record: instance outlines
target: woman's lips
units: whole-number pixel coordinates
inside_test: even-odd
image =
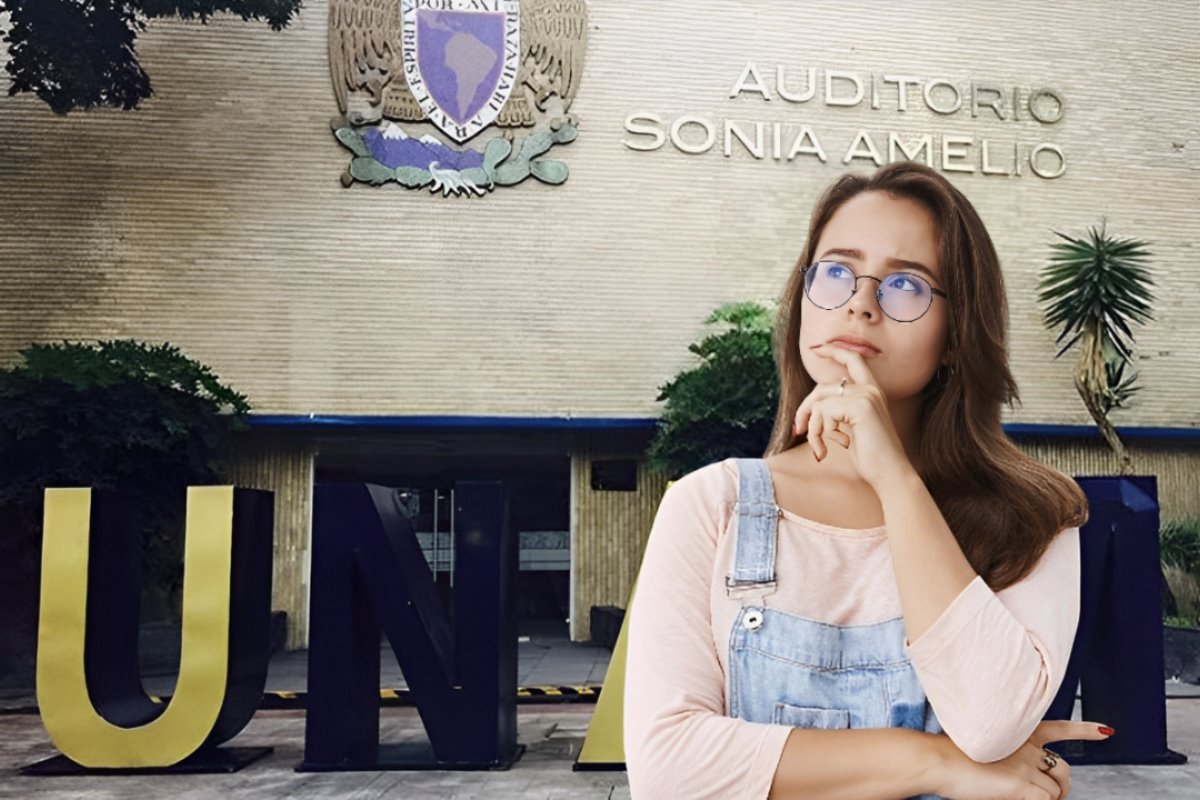
[[[834,340],[828,343],[830,346],[834,346],[856,352],[866,357],[874,357],[880,355],[880,351],[868,346],[859,344],[852,343],[841,340]]]

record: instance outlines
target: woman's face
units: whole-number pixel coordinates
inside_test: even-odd
[[[913,322],[898,322],[882,312],[877,299],[878,282],[860,277],[869,275],[882,279],[896,271],[914,272],[925,277],[933,288],[943,290],[933,215],[920,203],[873,190],[859,194],[843,204],[826,224],[815,249],[814,261],[837,261],[850,267],[858,278],[858,290],[843,306],[830,310],[814,305],[806,295],[802,300],[800,343],[802,361],[810,376],[818,383],[837,383],[848,371],[834,360],[820,357],[812,348],[843,335],[867,341],[876,350],[864,354],[865,361],[890,402],[918,396],[942,362],[949,329],[950,312],[945,298],[935,295],[927,313]],[[927,268],[929,275],[913,266],[891,262],[893,258],[916,263]]]

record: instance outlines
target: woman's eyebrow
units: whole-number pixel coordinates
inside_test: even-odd
[[[912,270],[923,273],[936,282],[938,278],[929,268],[918,262],[893,257],[889,257],[886,261],[888,267]],[[831,255],[838,255],[859,260],[865,260],[862,251],[855,249],[832,248],[828,250],[816,260],[822,260]]]

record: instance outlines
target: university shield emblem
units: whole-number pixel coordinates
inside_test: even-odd
[[[518,0],[402,0],[402,56],[404,75],[412,94],[426,115],[443,133],[459,142],[469,139],[493,121],[511,93],[516,78],[520,51],[520,14]]]
[[[587,35],[587,0],[328,0],[329,61],[334,92],[340,114],[329,122],[335,138],[354,155],[341,177],[342,186],[395,184],[449,196],[477,197],[529,180],[557,186],[568,179],[568,165],[556,156],[559,148],[576,140],[579,122],[571,110],[582,77]]]

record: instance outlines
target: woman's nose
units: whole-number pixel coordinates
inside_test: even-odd
[[[860,314],[868,318],[874,318],[881,313],[876,295],[875,284],[870,281],[858,285],[857,289],[848,302],[847,307],[853,315]]]

